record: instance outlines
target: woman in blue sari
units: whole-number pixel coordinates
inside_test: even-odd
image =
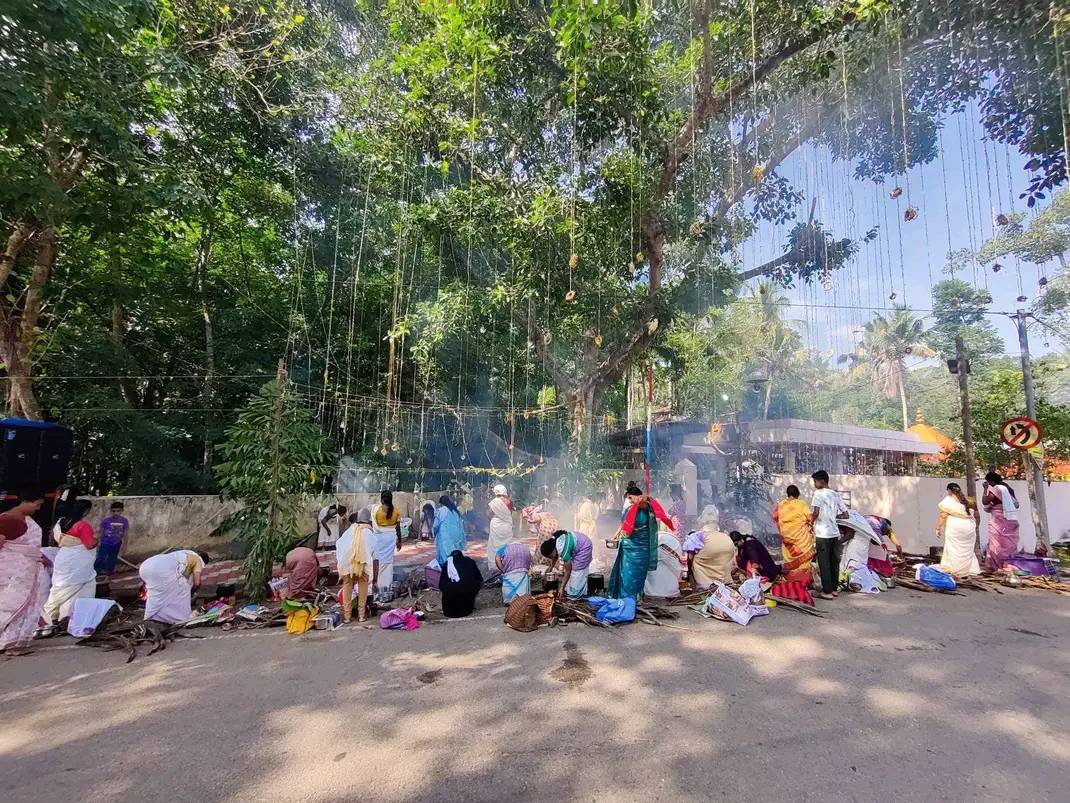
[[[656,570],[658,562],[658,520],[663,521],[671,530],[673,525],[658,502],[647,496],[633,483],[628,486],[626,494],[631,505],[626,512],[621,526],[618,552],[608,585],[608,595],[612,598],[632,597],[638,599],[644,588],[647,572]]]
[[[436,559],[440,566],[445,566],[450,555],[455,551],[463,552],[466,547],[466,538],[461,517],[456,505],[450,497],[443,495],[439,501],[439,506],[435,513],[433,527],[435,542]]]

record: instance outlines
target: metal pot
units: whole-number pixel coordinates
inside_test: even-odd
[[[932,560],[938,561],[942,559],[944,548],[941,544],[936,546],[931,546],[929,549],[929,555]]]

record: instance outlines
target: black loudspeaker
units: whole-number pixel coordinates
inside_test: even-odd
[[[74,439],[72,430],[57,426],[58,427],[42,430],[38,466],[38,481],[44,488],[53,488],[67,483],[69,467],[73,450]]]
[[[73,431],[52,423],[14,419],[3,419],[0,423],[0,487],[7,491],[17,491],[30,488],[46,491],[66,483],[68,470],[73,448]]]

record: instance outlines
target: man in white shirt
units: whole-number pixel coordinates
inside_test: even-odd
[[[811,503],[813,527],[822,588],[820,596],[824,599],[831,599],[838,596],[839,566],[841,555],[840,533],[838,519],[847,517],[847,508],[839,494],[828,487],[829,475],[825,470],[819,470],[811,474],[815,489]]]

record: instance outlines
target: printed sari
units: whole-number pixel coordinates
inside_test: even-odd
[[[1017,501],[1009,487],[1004,485],[995,485],[988,488],[983,498],[983,506],[988,516],[988,541],[985,560],[988,570],[1001,571],[1006,563],[1019,550],[1019,526]]]
[[[773,518],[778,526],[782,542],[783,573],[786,581],[809,581],[812,576],[811,565],[816,555],[816,550],[811,521],[811,511],[808,505],[800,499],[788,498],[781,501],[773,511]]]
[[[42,563],[41,529],[27,517],[27,524],[33,524],[22,536],[5,541],[0,550],[0,650],[11,648],[23,649],[28,646],[38,625],[44,604],[49,594],[50,580],[48,571]]]

